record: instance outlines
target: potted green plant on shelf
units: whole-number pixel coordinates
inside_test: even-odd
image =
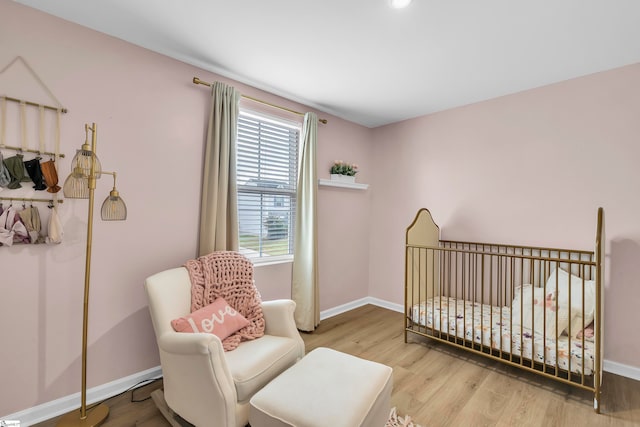
[[[344,162],[340,160],[336,160],[330,169],[330,176],[331,180],[344,182],[355,183],[355,176],[358,171],[358,165],[356,164]]]

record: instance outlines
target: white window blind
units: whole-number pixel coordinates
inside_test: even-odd
[[[240,251],[253,260],[274,260],[278,257],[287,257],[293,254],[293,238],[296,202],[297,159],[300,124],[280,120],[241,110],[238,121],[237,167],[239,233]]]

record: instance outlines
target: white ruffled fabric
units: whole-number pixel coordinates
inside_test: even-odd
[[[396,407],[393,407],[390,412],[390,415],[385,427],[423,427],[418,424],[414,424],[411,419],[407,414],[404,418],[397,415]]]
[[[46,239],[46,243],[51,244],[57,244],[61,243],[64,233],[62,225],[57,212],[57,208],[54,206],[51,210],[51,214],[49,220],[48,231],[48,235]]]
[[[15,241],[20,242],[24,241],[29,242],[30,240],[29,233],[25,226],[21,221],[15,208],[9,206],[0,216],[0,243],[7,246],[12,246]]]

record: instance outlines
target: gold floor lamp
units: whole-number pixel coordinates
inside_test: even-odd
[[[82,353],[81,406],[78,412],[74,411],[62,417],[56,425],[61,426],[98,426],[108,417],[109,409],[106,404],[100,404],[87,411],[86,394],[87,348],[89,295],[94,199],[94,191],[96,187],[96,181],[103,174],[113,175],[114,183],[113,189],[102,204],[101,213],[102,220],[125,220],[127,215],[127,208],[116,188],[116,173],[103,171],[96,155],[97,127],[94,122],[91,126],[85,124],[86,139],[81,149],[77,151],[71,166],[72,171],[65,181],[63,189],[65,198],[89,199],[84,286]],[[91,132],[91,145],[89,145],[88,138],[89,132]]]

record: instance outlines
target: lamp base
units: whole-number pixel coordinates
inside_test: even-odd
[[[108,416],[109,414],[109,407],[105,404],[101,404],[95,407],[94,407],[87,411],[87,415],[85,419],[81,419],[79,410],[67,414],[60,418],[60,419],[56,425],[58,427],[93,427],[101,425]]]

